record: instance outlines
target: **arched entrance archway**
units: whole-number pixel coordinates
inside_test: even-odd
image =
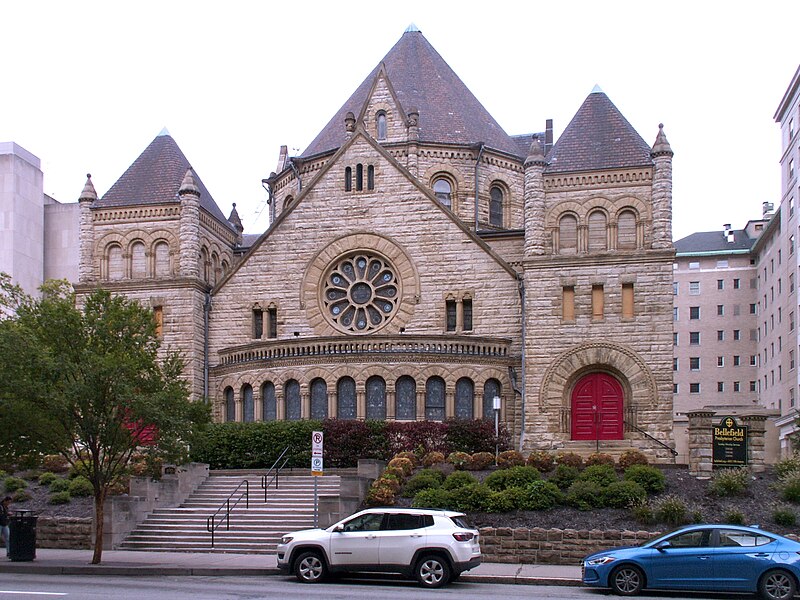
[[[573,390],[571,398],[571,440],[614,440],[623,439],[624,435],[623,418],[623,390],[619,381],[607,373],[592,373],[582,377],[576,384]]]

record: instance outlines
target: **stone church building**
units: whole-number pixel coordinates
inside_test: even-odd
[[[666,461],[672,439],[672,320],[671,149],[662,129],[653,132],[653,147],[644,141],[601,90],[592,91],[555,144],[550,124],[543,133],[509,136],[503,130],[419,31],[410,27],[299,157],[281,150],[278,168],[263,181],[270,194],[271,225],[263,235],[245,235],[235,207],[227,218],[170,135],[158,135],[103,197],[98,197],[89,177],[80,198],[80,294],[98,285],[139,300],[154,310],[165,347],[182,351],[194,398],[211,401],[216,420],[247,421],[319,418],[421,420],[491,417],[494,397],[501,398],[501,417],[520,450],[553,449],[618,452],[633,447]]]

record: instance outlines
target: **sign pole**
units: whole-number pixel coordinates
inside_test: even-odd
[[[311,469],[311,473],[314,478],[314,528],[318,527],[318,477],[323,475],[323,445],[324,437],[322,431],[312,431],[312,446]]]

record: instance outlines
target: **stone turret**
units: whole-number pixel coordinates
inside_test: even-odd
[[[663,124],[659,124],[659,132],[651,152],[654,163],[654,168],[652,190],[653,220],[653,238],[652,248],[672,248],[672,162],[673,152],[663,130]]]
[[[237,238],[237,244],[241,244],[242,240],[242,234],[244,229],[240,218],[236,209],[236,203],[232,203],[232,210],[229,217],[228,216],[228,221],[232,224],[238,233]]]
[[[84,283],[91,281],[95,278],[93,263],[94,233],[91,210],[94,202],[98,199],[97,194],[91,180],[91,174],[87,174],[87,179],[78,201],[79,203],[79,233],[80,239],[79,272],[79,282]]]
[[[196,184],[190,167],[186,173],[179,189],[179,194],[181,206],[180,221],[180,275],[184,277],[200,277],[200,191]]]
[[[529,154],[524,163],[524,209],[525,241],[524,250],[526,256],[540,255],[545,253],[545,196],[543,172],[547,164],[541,145],[538,139],[532,143]]]

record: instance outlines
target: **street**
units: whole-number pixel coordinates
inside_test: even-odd
[[[174,600],[208,600],[274,598],[303,600],[315,596],[331,600],[349,600],[387,598],[415,600],[423,598],[457,598],[461,600],[485,600],[488,594],[508,600],[526,599],[581,600],[608,598],[607,591],[575,587],[516,585],[458,582],[439,590],[423,590],[412,582],[388,579],[344,579],[319,585],[305,585],[287,577],[146,577],[1,574],[0,579],[0,599],[11,599],[32,597],[52,598],[135,600],[169,599]],[[730,599],[730,595],[708,595],[654,592],[645,594],[643,598],[710,600]]]

